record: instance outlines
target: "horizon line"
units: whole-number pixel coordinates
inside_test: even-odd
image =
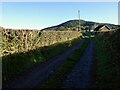
[[[29,28],[24,27],[18,28],[20,27],[10,27],[6,26],[2,25],[4,26],[1,25],[0,27],[7,29],[23,29],[36,30],[41,30],[47,28],[53,27],[61,24],[72,20],[79,20],[77,19],[71,19],[66,21],[65,21],[58,24],[49,26],[42,28],[31,28],[27,27]],[[107,24],[120,25],[117,23],[118,24],[113,23],[105,22],[94,21],[90,20],[80,19],[81,20],[89,22],[93,22],[101,24]]]

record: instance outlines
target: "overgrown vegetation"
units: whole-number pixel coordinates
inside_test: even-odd
[[[120,30],[117,31],[112,33],[113,32],[108,33],[104,33],[96,35],[95,41],[96,49],[96,55],[95,59],[97,60],[96,71],[96,82],[98,82],[96,86],[97,87],[102,88],[100,89],[107,88],[114,88],[114,90],[118,90],[116,89],[120,88],[120,82],[119,84],[120,78],[120,64],[119,66],[120,62],[120,41],[119,43],[120,39]]]
[[[89,40],[90,39],[86,39],[80,47],[79,49],[75,50],[75,52],[65,60],[63,64],[52,73],[42,84],[42,85],[39,86],[38,84],[37,88],[60,88],[65,78],[69,71],[73,68],[77,61],[79,61],[80,57],[84,51],[88,44]]]
[[[28,52],[24,52],[16,53],[5,56],[2,57],[2,65],[3,73],[2,71],[3,77],[2,76],[3,81],[3,85],[9,81],[10,81],[22,72],[25,71],[30,68],[37,64],[44,62],[50,58],[56,55],[61,53],[65,50],[69,48],[74,44],[80,41],[81,40],[80,36],[79,38],[77,38],[73,40],[65,41],[67,42],[57,43],[52,45],[39,48],[37,48],[33,50],[29,50]]]
[[[26,52],[30,50],[33,50],[37,48],[51,45],[59,42],[63,42],[66,41],[71,40],[78,37],[82,35],[80,32],[74,31],[48,31],[32,30],[25,30],[21,29],[23,30],[6,29],[2,28],[0,31],[2,36],[1,35],[2,39],[2,56],[11,54],[21,52]]]

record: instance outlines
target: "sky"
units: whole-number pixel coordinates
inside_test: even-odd
[[[118,17],[120,17],[120,2],[119,0],[118,7]],[[118,18],[118,23],[120,26],[120,18]]]
[[[103,23],[107,23],[118,24],[118,3],[116,2],[3,2],[2,5],[2,26],[5,28],[13,28],[18,29],[16,28],[23,29],[41,29],[52,26],[60,24],[69,20],[78,19],[78,10],[80,10],[80,18],[84,20],[91,21],[99,22]]]

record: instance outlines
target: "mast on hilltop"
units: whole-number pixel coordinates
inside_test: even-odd
[[[80,25],[81,27],[80,22],[80,10],[78,10],[78,20],[79,18],[78,23],[79,21],[78,26],[78,31],[81,31],[81,29]]]

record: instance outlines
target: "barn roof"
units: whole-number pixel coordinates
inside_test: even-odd
[[[106,26],[108,25],[102,24],[100,25],[93,30],[97,31],[105,26],[109,31],[110,29],[110,27]]]

